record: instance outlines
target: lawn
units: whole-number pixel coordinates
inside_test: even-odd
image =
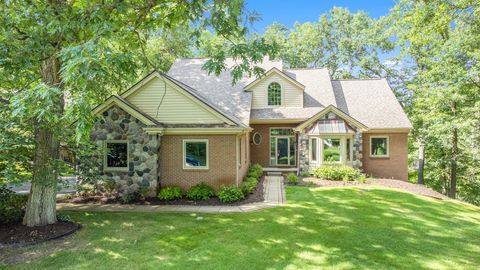
[[[79,233],[63,242],[54,243],[56,247],[45,256],[11,266],[13,269],[209,269],[359,269],[478,269],[480,265],[480,208],[460,203],[441,201],[386,189],[363,190],[356,188],[338,188],[326,189],[299,187],[287,187],[288,205],[251,213],[215,214],[101,213],[68,213],[85,226]],[[54,244],[50,243],[14,252],[23,256],[51,249]]]

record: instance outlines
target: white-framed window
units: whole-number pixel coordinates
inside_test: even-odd
[[[343,162],[342,157],[342,147],[341,138],[335,138],[337,137],[333,138],[323,138],[322,141],[323,142],[322,149],[322,159],[324,163],[341,163]]]
[[[208,139],[184,139],[183,142],[183,169],[209,169],[209,150]]]
[[[253,135],[252,140],[255,145],[260,145],[261,141],[262,141],[262,137],[260,133],[259,132],[255,132]]]
[[[127,140],[105,140],[104,164],[104,171],[128,171],[129,155],[129,149]]]
[[[310,141],[310,160],[315,163],[318,162],[318,138],[311,138]]]
[[[370,139],[370,156],[373,157],[389,157],[389,137],[387,136],[371,136]]]
[[[268,89],[268,106],[280,106],[281,104],[281,87],[279,83],[277,82],[273,82],[269,84]]]

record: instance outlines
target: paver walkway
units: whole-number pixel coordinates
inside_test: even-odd
[[[264,183],[264,196],[265,200],[262,202],[253,203],[237,206],[202,206],[180,205],[131,205],[109,204],[85,204],[63,203],[57,203],[57,210],[74,211],[94,211],[117,212],[185,212],[208,213],[248,212],[277,206],[286,202],[282,176],[266,176]]]

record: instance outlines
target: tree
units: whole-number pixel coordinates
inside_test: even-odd
[[[93,118],[90,112],[93,104],[124,87],[145,72],[145,68],[165,67],[158,59],[150,60],[147,53],[148,41],[152,37],[164,37],[172,34],[181,27],[192,28],[190,38],[194,40],[207,28],[228,39],[232,37],[242,42],[232,44],[230,48],[232,57],[241,58],[242,63],[233,67],[232,71],[235,81],[252,70],[254,65],[262,60],[264,54],[272,52],[272,48],[259,40],[248,44],[241,39],[247,32],[243,19],[246,15],[243,1],[207,0],[189,1],[161,0],[135,1],[85,1],[49,0],[45,1],[3,1],[0,5],[0,84],[5,90],[16,93],[10,101],[12,115],[31,126],[34,143],[31,190],[23,223],[28,226],[38,226],[56,222],[55,202],[57,177],[61,169],[59,154],[60,141],[68,141],[70,125],[75,118],[75,134],[77,143],[87,137]],[[219,51],[206,65],[207,70],[217,73],[225,70],[224,58]]]
[[[479,62],[480,58],[480,30],[479,3],[469,0],[447,1],[443,0],[429,1],[419,1],[403,0],[398,3],[390,15],[393,30],[402,49],[401,54],[405,60],[411,62],[412,77],[405,85],[410,93],[410,104],[407,109],[415,127],[414,136],[425,143],[425,163],[426,183],[446,193],[454,199],[457,194],[457,186],[462,199],[474,202],[480,199],[480,182],[478,176],[478,157],[474,154],[478,145],[478,137],[475,136],[480,120],[478,112],[480,108],[480,66]],[[478,189],[473,188],[475,181]]]
[[[363,77],[380,76],[384,75],[390,69],[380,61],[380,54],[393,50],[394,44],[389,38],[382,23],[371,18],[364,12],[351,13],[348,9],[335,7],[326,14],[322,14],[317,22],[300,24],[295,22],[294,28],[289,30],[283,25],[276,23],[269,26],[266,30],[264,36],[269,41],[275,41],[280,47],[278,53],[288,67],[295,68],[319,68],[324,67],[328,68],[333,78],[347,78],[357,76]]]

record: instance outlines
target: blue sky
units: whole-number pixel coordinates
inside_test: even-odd
[[[387,14],[389,9],[393,7],[396,1],[392,0],[318,0],[247,0],[247,10],[254,10],[261,14],[262,20],[253,25],[252,32],[264,33],[265,27],[276,21],[284,25],[290,29],[296,21],[302,23],[310,21],[317,21],[320,14],[327,12],[335,6],[348,8],[351,12],[364,11],[374,18],[378,18]]]

